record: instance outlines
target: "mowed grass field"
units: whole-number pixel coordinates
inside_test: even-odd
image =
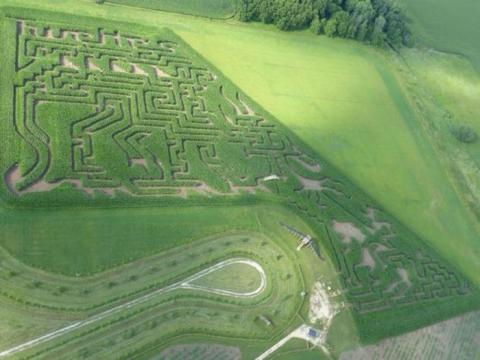
[[[247,347],[248,339],[257,354],[268,347],[281,336],[300,321],[298,314],[305,315],[309,305],[297,294],[312,283],[319,274],[328,274],[335,282],[335,274],[326,268],[309,252],[296,253],[288,250],[296,244],[296,239],[287,236],[286,242],[278,242],[264,235],[245,232],[206,238],[151,257],[145,258],[100,274],[81,278],[60,276],[42,272],[19,263],[4,252],[0,254],[3,266],[0,272],[0,278],[14,277],[16,281],[8,281],[2,292],[1,302],[4,325],[1,329],[0,348],[4,349],[69,324],[74,319],[85,319],[128,300],[180,280],[224,259],[242,256],[255,258],[264,269],[268,277],[265,290],[257,296],[243,299],[212,294],[204,291],[176,289],[172,294],[158,294],[148,299],[140,306],[135,305],[119,314],[94,321],[94,329],[75,331],[59,338],[27,350],[29,357],[46,356],[57,359],[82,358],[84,352],[99,358],[110,358],[114,352],[116,358],[132,358],[133,354],[140,357],[144,351],[157,350],[168,341],[187,337],[191,333],[197,333],[204,341],[214,339],[218,336],[245,341],[241,346]],[[218,269],[231,284],[239,274],[232,268]],[[256,320],[262,314],[276,319],[274,325],[267,327]],[[20,309],[25,313],[32,313],[32,317],[15,316]],[[31,319],[35,319],[34,326],[30,326]],[[225,289],[222,284],[217,284],[219,289]],[[11,310],[3,315],[3,309]],[[26,357],[25,352],[17,358]],[[304,264],[305,268],[300,268],[299,263]]]
[[[478,175],[480,168],[480,142],[462,143],[452,134],[452,128],[463,126],[473,129],[476,133],[480,135],[480,123],[479,119],[480,105],[480,74],[467,58],[435,51],[413,50],[403,51],[404,58],[408,64],[409,70],[423,86],[423,92],[430,95],[422,97],[429,110],[426,117],[435,123],[431,136],[443,153],[452,172],[456,178],[457,185],[462,188],[462,194],[476,214],[477,222],[480,217],[480,179]],[[415,92],[422,92],[418,88]]]
[[[269,231],[273,228],[279,228],[278,221],[288,221],[293,224],[300,224],[300,228],[305,228],[300,219],[280,206],[261,205],[255,206],[175,207],[131,209],[110,209],[106,211],[102,209],[39,210],[3,211],[0,222],[2,230],[1,245],[17,258],[29,265],[49,271],[68,275],[96,273],[149,255],[192,242],[201,238],[218,234],[235,231]],[[260,219],[268,219],[271,214],[276,214],[265,230]],[[76,230],[67,233],[63,226]]]
[[[254,291],[261,285],[261,278],[257,270],[251,266],[243,263],[235,263],[237,264],[232,264],[222,269],[224,271],[216,271],[201,278],[193,282],[194,285],[217,289],[220,289],[237,292],[247,292]]]
[[[315,150],[334,164],[396,217],[438,249],[447,259],[456,264],[476,282],[480,281],[480,276],[477,270],[480,247],[477,242],[478,226],[456,192],[443,165],[424,134],[422,128],[398,84],[394,70],[379,52],[353,42],[313,36],[307,32],[281,33],[272,27],[189,17],[187,21],[180,15],[107,5],[93,7],[90,1],[50,1],[39,4],[30,0],[12,1],[8,0],[4,3],[12,3],[95,16],[124,21],[139,21],[147,25],[170,27],[202,55],[210,61],[252,98],[291,129]]]
[[[401,0],[408,15],[411,19],[414,32],[420,39],[438,50],[462,55],[469,58],[480,71],[480,43],[478,40],[478,19],[480,16],[480,3],[475,0],[458,0],[453,2],[448,0],[424,0],[420,1],[412,0]]]
[[[106,0],[111,3],[154,10],[158,10],[177,13],[202,16],[212,18],[227,18],[232,17],[235,13],[237,0],[183,0],[179,1],[173,0]]]

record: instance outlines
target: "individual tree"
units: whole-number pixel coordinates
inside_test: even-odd
[[[347,12],[342,10],[335,13],[334,17],[336,20],[337,24],[336,31],[336,35],[343,38],[347,37],[350,21],[350,17],[348,13]]]
[[[385,18],[381,15],[375,19],[374,29],[373,27],[372,37],[371,40],[373,45],[380,47],[384,45],[386,37],[386,36],[383,30],[384,30],[386,23],[386,22]]]
[[[323,24],[318,15],[316,15],[313,20],[310,26],[310,28],[313,33],[318,35],[319,34],[323,33]]]
[[[462,125],[458,126],[454,126],[450,129],[452,133],[458,141],[468,144],[476,142],[478,138],[478,136],[474,129],[472,127],[465,125]]]
[[[325,35],[330,36],[328,37],[333,37],[337,35],[337,20],[334,18],[330,18],[332,19],[328,20],[325,26],[325,30],[324,28]]]

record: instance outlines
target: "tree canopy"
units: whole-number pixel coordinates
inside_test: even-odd
[[[395,0],[243,0],[239,14],[240,19],[244,21],[258,21],[275,24],[280,30],[295,30],[309,28],[316,34],[324,34],[331,37],[338,37],[354,39],[380,46],[388,44],[394,46],[411,45],[412,41],[411,34],[407,26],[404,14]]]

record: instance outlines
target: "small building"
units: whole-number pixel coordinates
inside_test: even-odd
[[[318,337],[318,334],[316,330],[312,328],[309,328],[308,332],[308,336],[312,338],[314,338]]]

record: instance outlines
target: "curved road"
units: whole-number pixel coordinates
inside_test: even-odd
[[[79,321],[60,329],[1,352],[0,357],[5,357],[20,352],[64,335],[73,331],[104,319],[108,317],[147,301],[153,298],[178,289],[186,289],[202,291],[213,293],[220,295],[242,298],[251,298],[256,296],[263,292],[266,287],[267,283],[265,271],[260,264],[253,260],[242,258],[232,258],[218,263],[180,281],[159,289],[153,291],[145,295],[92,316],[84,320]],[[256,269],[261,278],[259,287],[253,291],[244,293],[220,289],[210,288],[192,284],[192,282],[215,271],[219,270],[227,266],[239,263],[249,265]]]

